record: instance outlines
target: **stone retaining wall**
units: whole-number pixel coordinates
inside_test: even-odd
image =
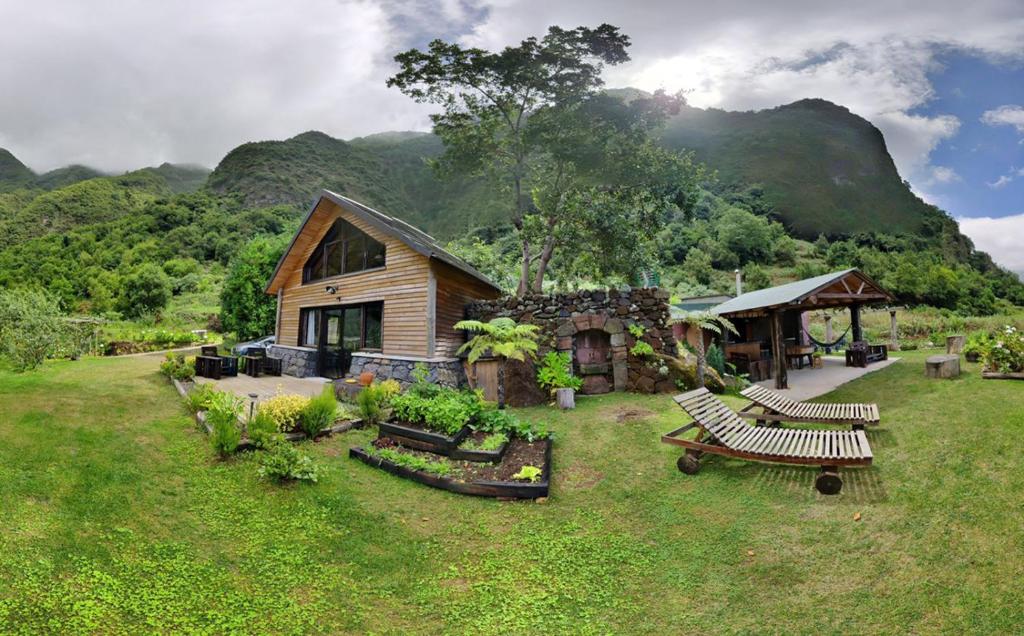
[[[275,345],[268,347],[268,356],[282,359],[282,374],[298,377],[312,377],[318,375],[317,363],[318,359],[318,352],[314,349]]]
[[[575,336],[582,331],[595,330],[608,334],[611,347],[611,385],[616,390],[629,390],[642,392],[673,391],[677,387],[659,372],[658,358],[648,359],[629,353],[636,340],[629,330],[630,325],[637,324],[646,330],[640,338],[650,344],[656,354],[677,355],[676,342],[669,324],[668,292],[655,288],[624,288],[604,290],[590,290],[550,295],[530,295],[475,302],[467,306],[467,317],[486,321],[496,317],[509,317],[519,322],[535,324],[540,327],[539,357],[552,350],[566,351],[574,356]]]
[[[365,371],[374,373],[377,380],[394,379],[398,381],[405,387],[413,382],[413,372],[417,364],[425,365],[429,371],[428,380],[434,383],[452,387],[463,387],[466,383],[466,379],[462,361],[458,359],[417,360],[404,357],[390,357],[379,355],[368,355],[355,353],[353,356],[348,376],[357,377]]]

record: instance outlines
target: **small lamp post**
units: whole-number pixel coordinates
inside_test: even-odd
[[[248,420],[243,428],[243,434],[248,438],[248,430],[247,432],[248,423],[252,421],[258,397],[258,393],[249,393],[248,396],[250,399],[250,407],[249,416]]]

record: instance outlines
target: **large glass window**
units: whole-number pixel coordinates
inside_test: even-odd
[[[308,259],[303,271],[303,282],[309,282],[343,274],[384,266],[385,262],[385,246],[343,219],[337,219]]]
[[[382,346],[382,325],[383,303],[376,302],[356,305],[300,309],[299,326],[299,346],[319,347],[322,337],[328,346],[343,346],[346,351],[371,350],[380,350]]]
[[[299,342],[300,346],[315,347],[319,344],[319,325],[320,311],[315,309],[302,309],[300,312],[300,337]]]

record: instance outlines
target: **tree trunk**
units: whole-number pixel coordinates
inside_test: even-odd
[[[503,358],[499,362],[497,378],[498,384],[497,389],[498,407],[499,411],[505,409],[505,368],[507,360]]]
[[[696,347],[697,351],[697,363],[696,368],[697,384],[697,388],[703,388],[705,385],[705,378],[706,356],[703,339],[703,333],[699,326],[697,327],[699,336]]]
[[[522,253],[521,272],[516,295],[519,297],[525,296],[529,289],[529,272],[531,259],[529,241],[523,238]]]
[[[542,293],[543,289],[542,286],[548,265],[552,257],[555,245],[554,235],[549,235],[546,239],[543,249],[540,256],[534,279],[532,290],[536,293]]]

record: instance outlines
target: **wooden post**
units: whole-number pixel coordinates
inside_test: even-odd
[[[825,342],[830,344],[833,340],[832,315],[824,315],[825,325]],[[826,352],[831,353],[831,346],[826,347]]]
[[[899,350],[898,332],[897,328],[896,311],[894,308],[889,311],[890,315],[890,350],[897,351]]]
[[[786,367],[785,351],[782,327],[782,311],[778,310],[771,313],[771,341],[773,356],[775,383],[775,389],[788,389],[788,382]]]
[[[852,337],[853,341],[859,341],[863,340],[860,319],[860,304],[854,304],[850,306],[851,326]]]

